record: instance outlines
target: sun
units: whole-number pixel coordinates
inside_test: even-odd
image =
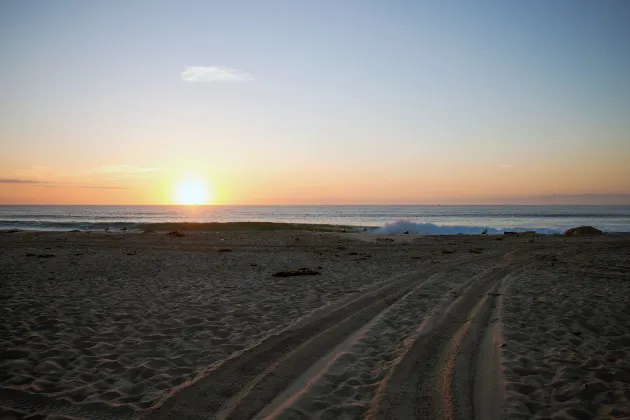
[[[174,198],[175,203],[182,205],[201,205],[206,204],[209,200],[209,189],[204,183],[194,180],[188,180],[180,183],[175,187]]]

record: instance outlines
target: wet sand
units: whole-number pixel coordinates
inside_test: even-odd
[[[540,418],[622,418],[630,416],[630,234],[583,237],[539,236],[423,236],[291,231],[241,232],[195,232],[179,238],[162,233],[130,234],[24,232],[0,233],[1,320],[0,339],[0,418],[84,418],[88,419],[167,418],[401,419]],[[275,272],[311,268],[322,275],[274,278]]]

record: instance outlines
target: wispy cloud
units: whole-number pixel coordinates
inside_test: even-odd
[[[91,173],[114,174],[134,174],[154,172],[159,170],[156,168],[148,168],[140,167],[132,165],[107,165],[92,169],[87,172]]]
[[[118,190],[124,190],[129,189],[128,187],[114,186],[75,186],[72,188],[78,188],[95,189],[99,189]]]
[[[126,187],[117,186],[85,185],[61,184],[56,184],[51,182],[41,181],[34,180],[22,179],[0,178],[0,184],[21,184],[41,186],[49,188],[68,188],[91,189],[101,189],[116,190],[120,190],[129,189]]]
[[[115,186],[99,186],[79,185],[57,184],[51,184],[49,185],[45,185],[46,187],[55,188],[63,188],[86,189],[96,189],[117,190],[123,190],[128,189],[127,187]]]
[[[211,67],[195,66],[187,66],[181,74],[182,80],[189,82],[245,82],[254,80],[253,76],[246,72],[240,70],[221,67],[209,66]]]
[[[40,165],[36,165],[25,169],[20,169],[15,171],[15,175],[20,178],[38,178],[43,176],[50,171],[47,166]]]
[[[507,164],[503,164],[499,166],[499,168],[504,169],[510,169],[514,166],[513,165]]]
[[[34,180],[20,179],[14,179],[8,178],[10,179],[2,178],[4,179],[0,179],[0,183],[7,184],[46,184],[43,182]]]

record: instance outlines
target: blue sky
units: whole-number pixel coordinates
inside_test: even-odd
[[[36,167],[49,168],[36,176],[79,178],[89,183],[109,181],[84,176],[102,167],[153,168],[162,181],[189,167],[202,172],[210,168],[229,174],[212,180],[235,202],[246,202],[254,187],[268,186],[254,201],[276,203],[307,187],[318,201],[387,202],[413,203],[436,197],[531,195],[541,194],[630,193],[630,1],[288,1],[0,1],[0,53],[3,59],[0,95],[0,176],[9,180]],[[141,189],[141,181],[124,186]],[[338,190],[325,192],[332,182]],[[28,195],[28,184],[18,186]]]

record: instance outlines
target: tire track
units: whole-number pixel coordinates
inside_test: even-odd
[[[152,411],[144,413],[140,418],[153,419],[219,418],[224,419],[243,419],[253,417],[264,408],[315,364],[329,356],[331,350],[355,333],[362,330],[373,319],[384,312],[412,290],[418,288],[436,273],[411,271],[396,276],[396,281],[383,281],[385,285],[367,292],[356,298],[350,297],[348,302],[323,316],[305,320],[216,367],[212,367],[200,375],[198,380],[169,394]],[[459,270],[470,263],[478,264],[491,258],[463,258],[457,268],[450,268],[441,275]]]
[[[516,268],[515,266],[494,267],[487,273],[473,280],[466,290],[444,310],[440,310],[424,323],[406,354],[402,356],[376,398],[368,415],[369,419],[400,419],[423,418],[452,420],[474,418],[475,405],[473,395],[480,344],[502,280],[509,278]],[[498,363],[498,361],[486,358],[481,363]]]
[[[307,412],[312,413],[319,410],[313,406],[331,405],[324,402],[315,402],[314,398],[329,394],[344,398],[339,394],[351,388],[364,393],[369,393],[370,383],[374,382],[380,374],[376,366],[383,363],[383,368],[394,355],[398,343],[393,330],[383,330],[384,325],[394,330],[405,327],[400,323],[402,314],[422,316],[422,306],[428,306],[429,295],[425,293],[425,288],[445,278],[448,274],[439,272],[416,284],[412,289],[396,302],[386,308],[333,348],[292,383],[255,417],[261,419],[290,418],[297,412]],[[359,415],[360,406],[352,403],[352,415]],[[335,411],[343,412],[344,408],[339,400]],[[404,321],[412,322],[413,316]]]
[[[257,346],[205,373],[202,378],[166,399],[152,411],[140,417],[148,419],[236,418],[240,419],[252,417],[268,403],[300,374],[353,332],[360,328],[415,287],[422,281],[414,275],[412,279],[404,278],[362,295],[330,313],[310,323],[302,323],[296,328],[292,328],[264,341]]]

